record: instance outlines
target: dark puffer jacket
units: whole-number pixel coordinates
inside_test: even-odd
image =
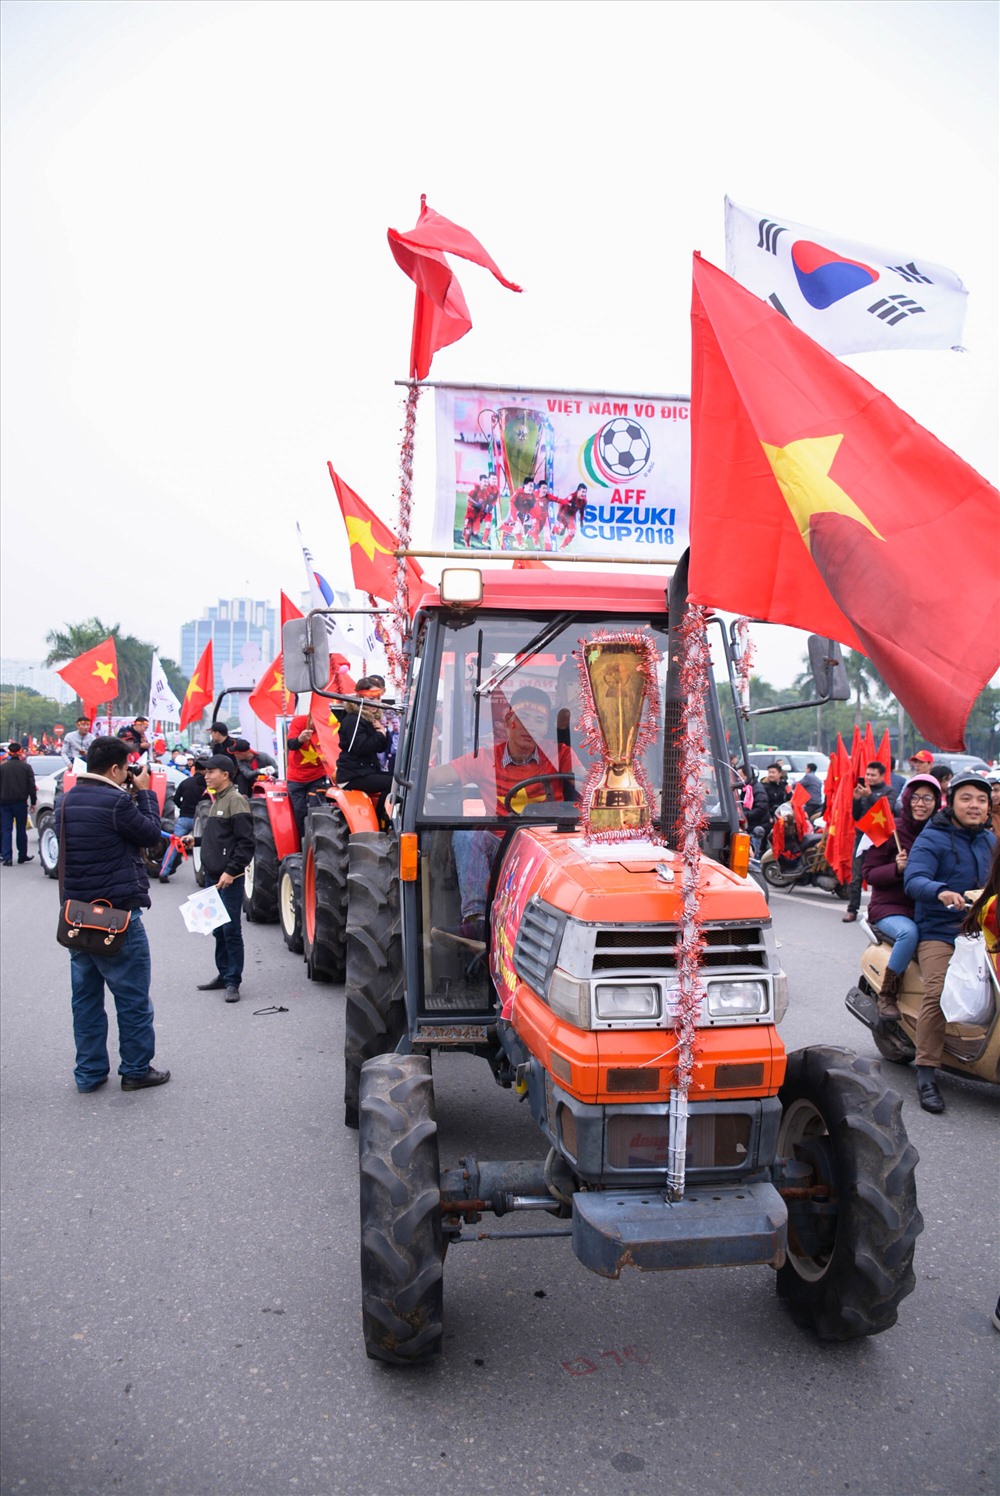
[[[918,926],[921,940],[934,940],[954,944],[964,916],[964,911],[950,909],[939,901],[939,894],[945,890],[961,893],[984,886],[997,840],[988,826],[961,827],[947,810],[942,810],[921,832],[912,847],[904,874],[905,891],[915,902],[914,918]]]
[[[60,895],[64,899],[94,900],[106,899],[116,908],[131,909],[150,907],[149,882],[140,849],[157,845],[162,835],[156,796],[151,790],[139,791],[135,800],[102,775],[81,774],[56,811],[57,828],[64,867]]]
[[[389,748],[389,736],[387,732],[376,726],[356,710],[349,708],[342,713],[339,737],[340,752],[336,767],[336,775],[338,786],[349,787],[353,779],[383,771],[377,755],[386,753]]]

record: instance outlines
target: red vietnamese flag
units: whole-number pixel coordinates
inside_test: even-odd
[[[331,778],[335,778],[335,767],[340,747],[338,733],[330,722],[331,708],[336,709],[336,704],[313,692],[311,697],[310,712],[310,720],[315,730],[321,756]]]
[[[397,537],[377,517],[357,494],[349,487],[328,462],[328,467],[343,515],[349,542],[351,564],[356,586],[362,591],[390,602],[394,601],[396,590],[396,558],[394,553],[399,544]],[[409,594],[419,590],[423,580],[422,571],[415,561],[406,559],[406,586]]]
[[[826,811],[828,833],[824,851],[827,860],[840,882],[847,882],[851,879],[855,836],[855,825],[853,817],[853,792],[855,780],[852,772],[850,758],[838,733],[838,749],[839,765],[832,797],[828,796]]]
[[[926,737],[942,748],[962,749],[964,725],[974,701],[1000,664],[1000,574],[996,551],[998,494],[989,483],[885,397],[769,306],[696,255],[693,298],[691,549],[690,597],[696,602],[816,632],[865,652]]]
[[[842,775],[850,773],[850,757],[843,742],[842,736],[838,732],[836,748],[831,755],[824,786],[824,797],[827,815],[833,803],[838,783]]]
[[[416,285],[416,293],[410,363],[410,379],[424,379],[429,373],[433,356],[439,349],[457,341],[471,329],[472,323],[461,288],[445,257],[445,253],[454,254],[488,269],[502,285],[517,293],[522,289],[505,278],[479,241],[472,234],[427,207],[425,195],[421,195],[421,208],[416,227],[406,234],[390,228],[387,232],[390,249],[398,265]]]
[[[274,730],[279,715],[288,715],[294,708],[295,696],[285,689],[283,666],[283,650],[278,655],[261,675],[248,699],[250,707],[256,716],[268,726]],[[280,595],[280,623],[282,631],[286,622],[303,616],[300,609],[281,590]]]
[[[865,738],[859,727],[855,726],[852,737],[851,754],[851,771],[854,783],[866,783],[865,769],[868,759],[865,747]]]
[[[870,721],[867,721],[865,729],[865,733],[864,746],[866,767],[868,762],[874,762],[877,758],[877,753],[874,736],[874,732]]]
[[[113,638],[109,636],[105,641],[67,663],[56,672],[78,695],[88,716],[92,719],[100,705],[114,700],[118,694],[118,675],[116,650]]]
[[[874,755],[874,759],[883,764],[887,778],[891,775],[893,756],[889,731],[885,729],[879,746]]]
[[[865,833],[875,846],[880,846],[894,835],[896,829],[894,817],[887,797],[882,796],[873,805],[866,814],[856,822],[857,829]]]
[[[182,705],[180,727],[181,732],[191,723],[200,719],[206,707],[212,703],[214,695],[213,645],[211,639],[206,646],[189,682]]]
[[[800,838],[804,837],[812,828],[805,807],[810,798],[808,791],[800,781],[794,787],[791,794],[790,801],[793,808],[794,819],[797,833]]]

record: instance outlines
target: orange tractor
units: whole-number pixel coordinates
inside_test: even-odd
[[[669,589],[648,576],[448,569],[414,608],[391,830],[357,831],[347,839],[345,1121],[359,1130],[363,1331],[369,1357],[405,1366],[441,1351],[445,1251],[485,1215],[538,1212],[538,1235],[569,1236],[578,1259],[597,1273],[768,1263],[796,1318],[823,1338],[846,1339],[887,1330],[914,1284],[912,1257],[922,1222],[916,1203],[915,1152],[905,1134],[899,1097],[885,1085],[878,1062],[825,1046],[786,1055],[777,1028],[788,1001],[765,894],[747,871],[718,700],[710,681],[704,699],[710,734],[700,766],[708,823],[700,872],[703,987],[689,1093],[678,1090],[678,960],[684,862],[671,845],[681,804],[679,623],[685,610],[686,559]],[[608,631],[640,631],[652,644],[665,708],[655,739],[640,754],[654,821],[648,837],[619,842],[585,834],[587,775],[594,761],[581,733],[579,660]],[[485,1161],[469,1155],[441,1170],[431,1056],[450,1048],[485,1058],[498,1084],[526,1103],[544,1141],[538,1159]],[[320,619],[314,614],[284,630],[285,675],[291,689],[315,688],[325,678]],[[322,843],[312,832],[318,895]]]

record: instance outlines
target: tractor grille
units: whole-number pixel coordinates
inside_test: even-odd
[[[674,971],[677,964],[676,949],[679,933],[675,927],[662,926],[597,928],[593,960],[593,972],[628,969],[640,969],[646,971]],[[757,926],[740,925],[731,927],[704,927],[705,948],[703,961],[704,967],[755,966],[766,968],[768,964],[762,929]]]
[[[547,990],[549,980],[557,958],[566,916],[552,907],[534,898],[529,903],[522,917],[516,938],[513,956],[514,967],[518,976],[536,992],[543,993]]]

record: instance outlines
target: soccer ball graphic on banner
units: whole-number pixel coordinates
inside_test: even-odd
[[[600,461],[610,474],[625,479],[635,476],[645,467],[650,455],[650,441],[644,429],[635,422],[625,418],[616,418],[603,427],[598,435],[597,448]]]

